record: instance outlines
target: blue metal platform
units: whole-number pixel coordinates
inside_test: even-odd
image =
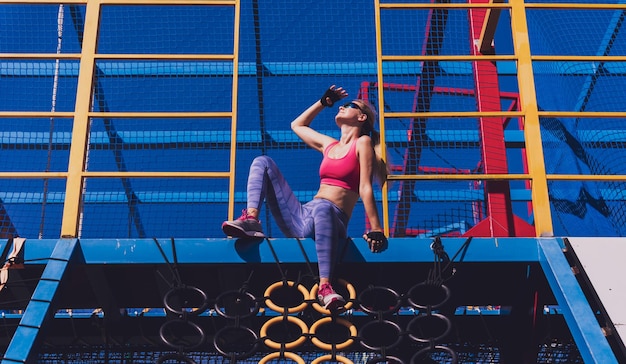
[[[314,243],[311,239],[270,239],[253,242],[231,239],[167,239],[92,239],[26,240],[21,257],[24,261],[24,269],[10,269],[8,285],[0,293],[0,306],[5,322],[20,322],[0,343],[7,348],[2,364],[35,362],[41,343],[61,342],[81,337],[89,341],[89,325],[75,323],[82,317],[108,321],[112,331],[126,330],[129,335],[136,331],[128,317],[152,318],[161,323],[169,316],[163,313],[164,297],[177,279],[187,287],[197,287],[209,297],[217,297],[224,293],[244,286],[259,298],[268,286],[285,279],[302,282],[314,283],[317,270]],[[534,343],[516,336],[531,332],[533,336],[542,336],[542,315],[561,315],[585,363],[618,363],[624,354],[617,330],[605,337],[604,324],[608,318],[598,311],[585,286],[574,273],[570,260],[564,252],[567,240],[556,238],[442,238],[441,243],[451,260],[445,267],[455,269],[445,283],[452,293],[447,310],[463,328],[463,319],[471,320],[471,307],[500,307],[489,312],[504,322],[499,329],[492,329],[510,352],[523,352]],[[349,241],[340,249],[337,276],[353,284],[358,293],[373,286],[389,287],[407,298],[413,286],[424,281],[432,271],[435,257],[431,249],[432,239],[390,239],[388,250],[381,254],[372,254],[362,240]],[[359,313],[357,309],[345,315],[358,322]],[[410,310],[399,310],[396,315],[411,315]],[[37,282],[29,288],[22,286],[25,281]],[[208,310],[199,316],[216,316]],[[7,251],[6,242],[2,242],[0,250]],[[482,320],[490,314],[477,312]],[[261,321],[272,315],[266,310]],[[557,314],[551,312],[550,307],[558,307]],[[68,331],[69,321],[74,331]],[[478,336],[474,327],[471,335]]]

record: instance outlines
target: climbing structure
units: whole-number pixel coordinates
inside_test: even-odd
[[[626,8],[620,0],[607,3],[554,4],[541,1],[374,1],[356,5],[334,1],[187,0],[124,2],[113,0],[39,1],[0,1],[0,250],[4,256],[0,285],[0,307],[5,333],[0,339],[1,363],[106,362],[194,363],[218,360],[237,362],[418,362],[423,358],[447,362],[585,362],[610,363],[624,361],[620,311],[614,309],[612,293],[621,290],[602,279],[601,264],[593,259],[594,244],[619,257],[624,229],[624,69],[626,44],[620,32]],[[318,187],[319,153],[306,147],[290,130],[289,122],[332,84],[343,86],[352,96],[369,101],[379,112],[378,124],[390,172],[387,183],[376,186],[376,198],[391,245],[382,255],[369,253],[360,237],[369,225],[359,203],[347,231],[352,238],[339,247],[338,288],[349,299],[350,310],[336,317],[316,305],[316,254],[312,240],[283,238],[268,211],[260,216],[269,239],[250,243],[224,237],[219,227],[244,207],[246,177],[251,158],[261,154],[275,158],[300,201],[312,199]],[[317,129],[336,136],[335,109],[324,110],[314,122]]]

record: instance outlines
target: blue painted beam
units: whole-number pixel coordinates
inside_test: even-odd
[[[562,246],[556,238],[539,238],[538,242],[540,261],[543,271],[567,323],[573,338],[585,363],[609,364],[618,363],[617,359],[603,333],[595,316],[562,251]]]
[[[47,320],[54,316],[53,303],[59,291],[59,287],[71,261],[75,258],[79,245],[77,239],[62,239],[57,241],[31,299],[2,359],[1,364],[20,363],[30,363],[35,362],[36,351],[38,339],[42,337],[41,332]],[[26,247],[29,251],[31,246],[36,246],[37,242]]]
[[[313,239],[280,238],[253,242],[227,238],[213,239],[188,238],[174,240],[178,262],[182,264],[207,264],[224,263],[233,264],[262,263],[275,264],[274,252],[281,263],[304,263],[317,261]],[[452,257],[459,252],[455,261],[492,263],[499,262],[538,262],[537,244],[535,238],[474,238],[466,245],[467,238],[442,238],[442,242],[447,253]],[[159,248],[152,239],[80,239],[81,252],[86,265],[117,264],[164,264],[165,260]],[[359,237],[355,237],[348,244],[341,258],[342,262],[350,263],[373,262],[379,263],[418,262],[432,263],[434,256],[429,246],[434,240],[426,238],[390,238],[388,250],[380,254],[374,254],[369,251],[365,242]],[[25,256],[26,264],[45,264],[39,259],[48,257],[56,245],[53,239],[26,241]],[[173,262],[172,243],[170,238],[157,240],[169,262]]]

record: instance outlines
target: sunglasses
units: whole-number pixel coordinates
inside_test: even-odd
[[[364,113],[363,109],[357,104],[353,102],[349,102],[341,106],[344,108],[355,108]]]

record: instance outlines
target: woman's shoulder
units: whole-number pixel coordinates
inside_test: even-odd
[[[366,135],[363,135],[358,138],[354,143],[354,149],[357,156],[361,155],[365,152],[367,156],[370,152],[373,152],[373,148],[370,136]]]
[[[372,146],[372,140],[370,136],[368,135],[363,135],[359,137],[358,138],[355,143],[357,147],[358,148],[367,147],[371,148]]]

